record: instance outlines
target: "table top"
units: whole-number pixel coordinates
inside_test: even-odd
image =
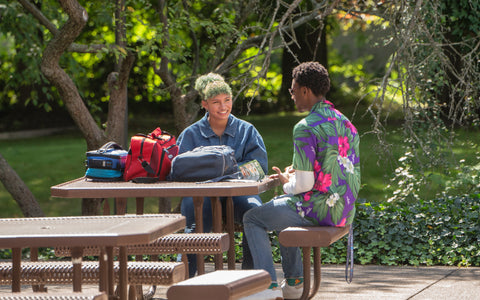
[[[146,215],[95,216],[61,217],[29,218],[12,218],[0,219],[0,248],[54,247],[61,246],[77,247],[82,246],[122,246],[148,243],[164,235],[169,234],[184,228],[185,224],[185,218],[179,214],[148,214]]]
[[[141,197],[176,197],[201,196],[222,197],[260,194],[280,184],[278,180],[266,178],[259,182],[251,181],[239,181],[231,182],[227,181],[207,183],[161,181],[154,183],[142,183],[124,182],[120,181],[116,182],[94,182],[83,177],[51,187],[51,194],[53,197],[72,198],[90,198]]]

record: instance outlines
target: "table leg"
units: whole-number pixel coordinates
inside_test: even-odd
[[[203,204],[204,198],[202,197],[193,197],[193,201],[195,214],[195,232],[199,233],[203,233]],[[203,274],[205,273],[204,262],[204,256],[202,255],[197,255],[197,268],[198,274]]]
[[[222,208],[221,204],[220,199],[219,197],[211,197],[212,212],[213,226],[213,232],[219,233],[222,232]],[[215,257],[215,270],[219,270],[223,269],[223,255],[221,254],[216,254]]]
[[[127,299],[128,291],[128,282],[127,261],[127,255],[126,246],[121,246],[119,250],[119,286],[118,286],[120,293],[120,300],[125,300]]]
[[[81,292],[82,288],[81,289],[82,279],[82,269],[83,247],[73,247],[71,251],[73,267],[73,291],[76,292]]]
[[[144,213],[144,198],[142,197],[136,197],[136,214],[139,215],[143,215]],[[135,258],[136,261],[142,261],[143,259],[143,255],[136,255]]]
[[[115,277],[113,265],[113,247],[109,246],[110,247],[106,247],[107,261],[107,293],[109,296],[113,296],[115,291],[114,290]]]
[[[103,205],[103,215],[110,215],[110,211],[109,200],[108,198],[104,198],[103,201],[104,202]]]
[[[230,245],[228,251],[228,269],[232,269],[231,270],[235,269],[235,250],[234,229],[234,209],[233,200],[231,196],[227,197],[226,208],[226,231],[227,231],[229,235]]]
[[[196,227],[195,232],[199,233],[203,233],[203,201],[204,201],[203,197],[193,197],[194,210],[195,214],[195,224],[196,222],[195,229]]]
[[[137,197],[136,200],[136,214],[139,215],[143,215],[144,213],[144,198],[142,197]]]
[[[21,287],[20,283],[21,269],[21,248],[12,248],[12,292],[20,292]]]
[[[99,291],[107,293],[108,291],[108,267],[107,256],[105,247],[101,247],[99,258],[100,277],[99,278]]]
[[[38,248],[34,247],[33,247],[31,248],[30,249],[30,260],[33,261],[38,261]],[[47,292],[47,288],[43,285],[32,285],[32,290],[35,292]]]
[[[116,206],[115,204],[116,213],[114,214],[119,215],[125,215],[127,211],[127,198],[115,198],[115,199]]]

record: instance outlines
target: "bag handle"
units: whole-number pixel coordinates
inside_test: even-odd
[[[123,150],[123,148],[115,142],[111,141],[110,141],[105,144],[98,150],[101,152],[105,152],[111,149],[122,150]]]
[[[154,139],[161,139],[165,141],[166,142],[170,141],[174,136],[168,132],[163,130],[159,127],[158,126],[155,130],[150,133],[150,136]],[[163,137],[164,135],[167,135],[169,138],[166,140],[162,139],[162,135]]]

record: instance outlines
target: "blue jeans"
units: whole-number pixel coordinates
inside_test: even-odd
[[[288,195],[284,195],[275,198],[262,206],[249,210],[243,217],[244,228],[250,247],[255,269],[263,269],[269,272],[273,282],[278,280],[275,271],[273,263],[272,251],[267,231],[280,231],[291,226],[313,226],[313,223],[297,214],[287,203]],[[298,278],[303,277],[303,266],[300,249],[297,247],[285,247],[280,244],[280,249],[282,260],[282,266],[285,278]]]
[[[258,195],[251,195],[249,196],[236,196],[232,197],[234,208],[234,221],[241,224],[244,214],[251,209],[262,205],[262,201]],[[186,217],[186,226],[185,231],[186,233],[195,232],[195,217],[193,201],[192,197],[182,198],[181,209],[181,214]],[[212,228],[212,211],[210,197],[205,197],[203,205],[203,232],[210,232]],[[242,269],[253,269],[253,260],[249,248],[245,234],[243,234],[242,242],[243,246],[243,254]],[[195,276],[197,269],[196,255],[192,254],[187,255],[189,264],[189,276],[191,277]],[[221,197],[222,213],[225,214],[226,197]],[[181,260],[180,254],[177,260]]]

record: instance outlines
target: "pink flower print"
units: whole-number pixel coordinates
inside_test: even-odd
[[[335,227],[344,227],[346,224],[346,218],[343,218],[339,224],[335,225]]]
[[[328,117],[327,120],[330,121],[334,121],[338,119],[335,117]]]
[[[331,180],[332,176],[331,174],[324,174],[321,170],[320,173],[317,178],[314,188],[319,191],[324,193],[328,192],[328,189],[332,182]]]
[[[348,151],[350,147],[348,140],[348,137],[339,137],[338,139],[339,155],[343,157],[345,157],[348,155]]]
[[[347,121],[345,121],[345,126],[350,129],[351,133],[353,134],[357,134],[357,130],[351,122]]]
[[[311,199],[311,195],[314,193],[312,191],[308,191],[310,192],[305,193],[303,198],[305,198],[303,199],[307,202]]]

